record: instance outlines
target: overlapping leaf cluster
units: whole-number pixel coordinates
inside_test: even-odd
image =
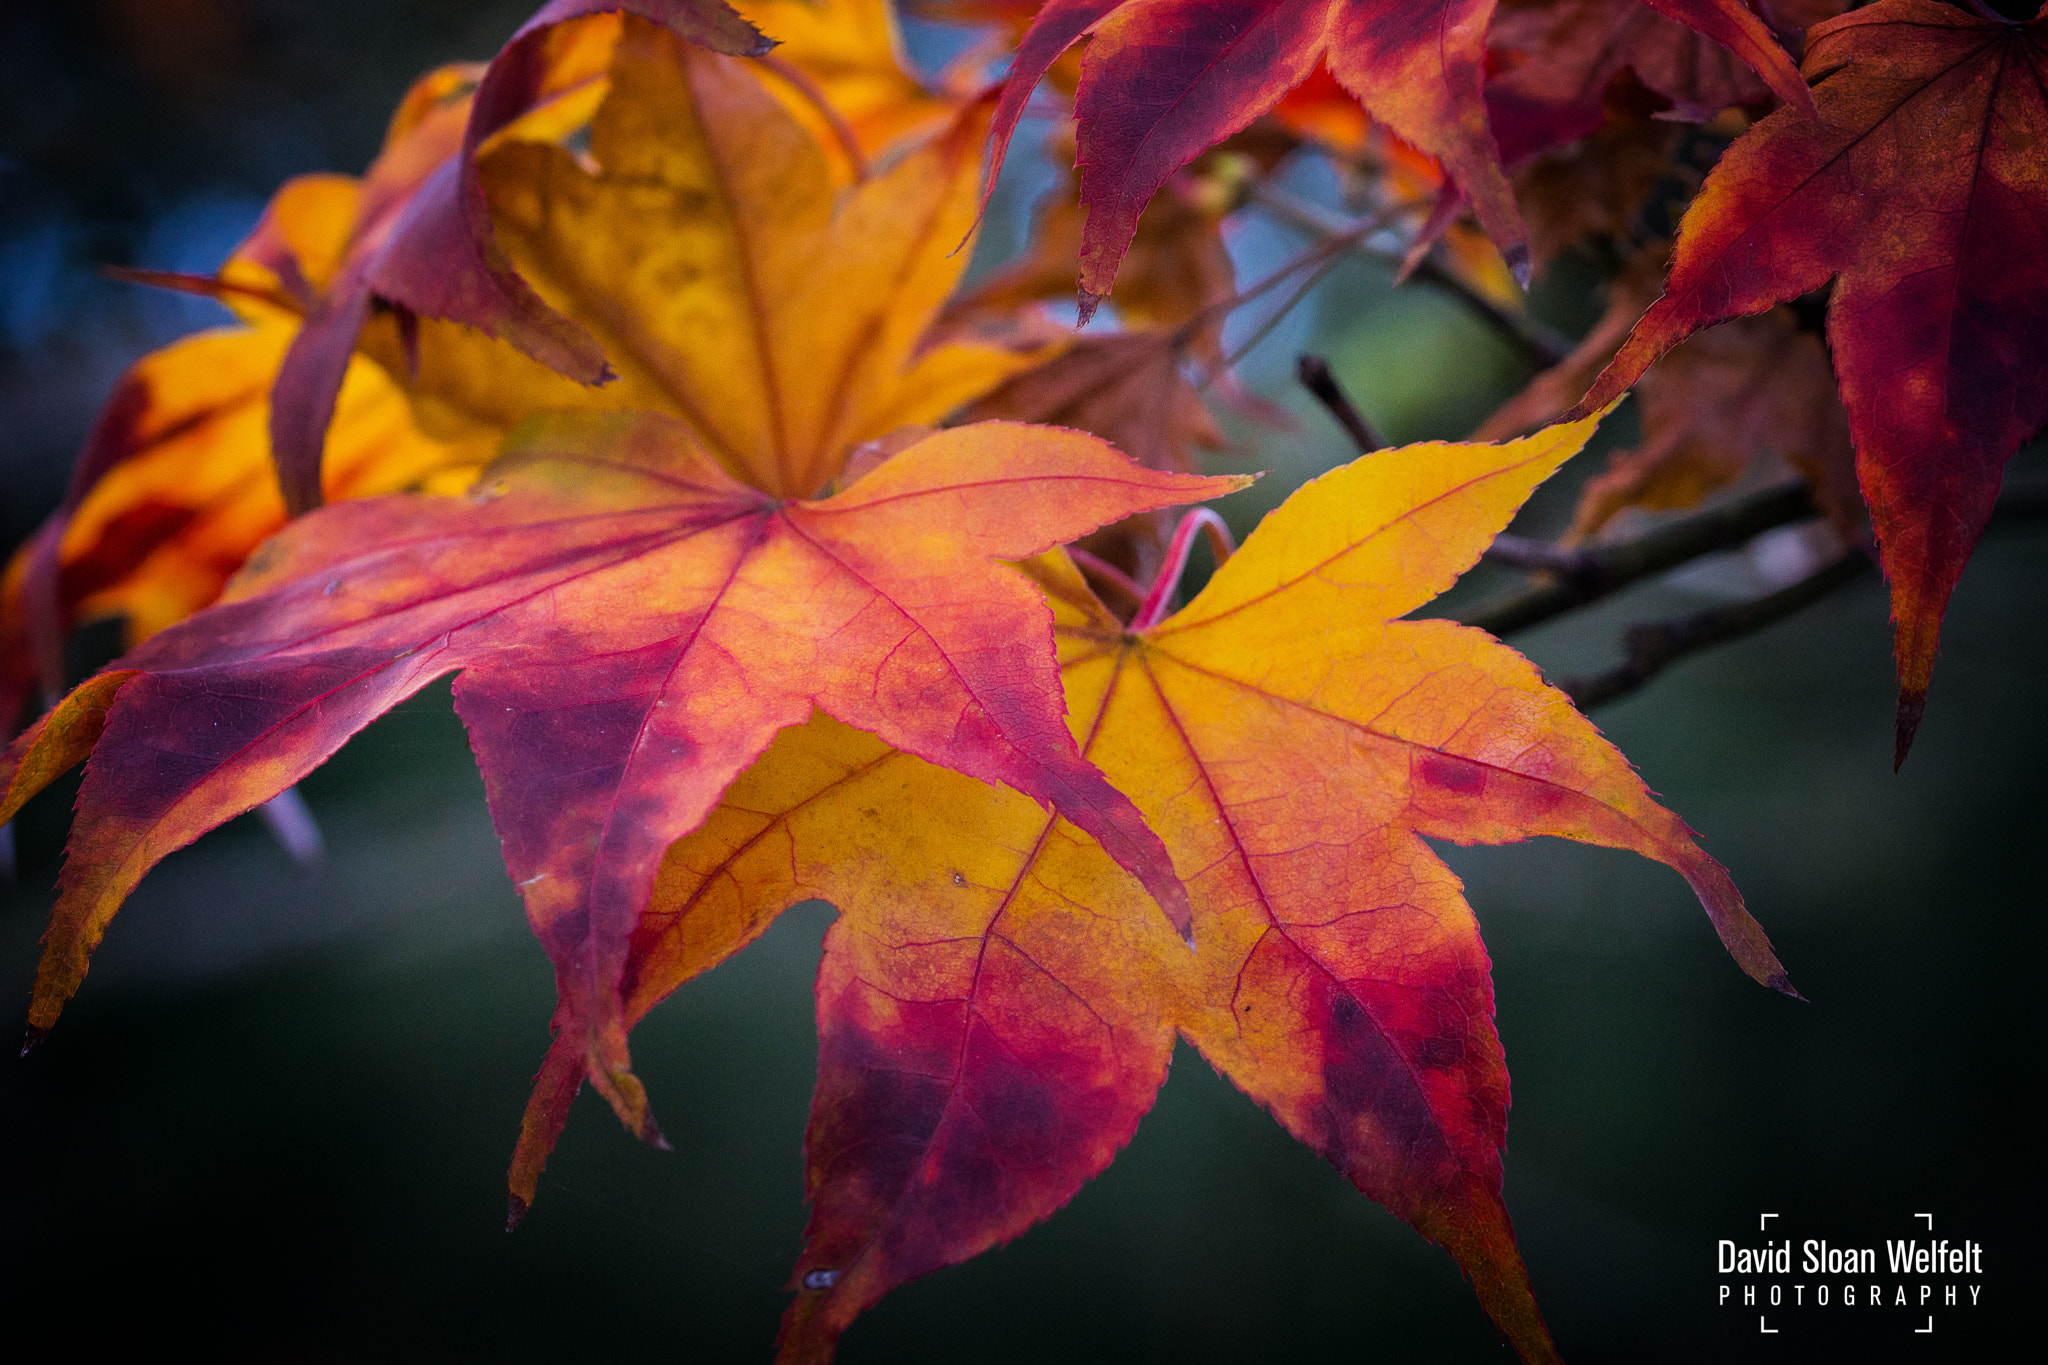
[[[2041,175],[2048,13],[1973,0],[1484,0],[1049,0],[1025,27],[995,128],[999,154],[1038,83],[1076,41],[1088,40],[1071,88],[1081,174],[1080,286],[1085,306],[1108,293],[1154,193],[1209,148],[1248,136],[1261,114],[1352,159],[1382,204],[1412,200],[1417,152],[1431,160],[1439,187],[1408,253],[1412,267],[1466,207],[1518,273],[1590,238],[1614,257],[1610,312],[1583,345],[1485,428],[1493,436],[1601,407],[1643,379],[1645,443],[1588,493],[1578,529],[1591,534],[1622,506],[1687,506],[1768,455],[1794,464],[1844,535],[1859,537],[1864,507],[1892,592],[1900,681],[1897,756],[1902,762],[1925,704],[1943,610],[1990,515],[2006,460],[2048,420],[2048,333],[2042,329],[2048,214]]]
[[[448,673],[531,926],[556,967],[560,1004],[510,1172],[515,1223],[586,1080],[643,1139],[661,1140],[627,1035],[652,1006],[814,896],[838,906],[817,991],[821,1067],[806,1146],[813,1217],[781,1346],[785,1360],[824,1360],[855,1316],[900,1282],[981,1252],[1054,1212],[1130,1138],[1182,1037],[1363,1189],[1450,1251],[1524,1359],[1554,1359],[1501,1198],[1507,1088],[1485,951],[1457,882],[1426,844],[1558,836],[1638,851],[1683,873],[1746,973],[1791,989],[1728,877],[1563,696],[1489,635],[1410,615],[1451,584],[1637,380],[1644,440],[1588,486],[1575,533],[1592,538],[1624,508],[1688,506],[1768,457],[1796,466],[1847,539],[1869,514],[1900,622],[1901,755],[1926,688],[1939,620],[2011,452],[2048,418],[2041,18],[1919,0],[1437,0],[922,0],[926,16],[984,25],[993,39],[929,82],[907,71],[883,0],[551,0],[490,63],[430,72],[405,99],[368,173],[295,179],[215,276],[154,278],[227,301],[243,322],[144,359],[110,398],[59,513],[12,561],[0,601],[0,714],[36,718],[0,759],[0,820],[81,759],[87,774],[28,1022],[32,1043],[52,1026],[125,896],[164,855],[285,790],[396,702]],[[1223,440],[1208,398],[1272,416],[1232,381],[1224,317],[1347,251],[1377,253],[1450,290],[1553,363],[1467,443],[1378,451],[1301,489],[1174,612],[1194,520],[1165,514],[1243,483],[1194,473]],[[1274,279],[1240,288],[1226,235],[1245,212],[1305,221],[1285,172],[1310,157],[1336,170],[1357,215]],[[1027,115],[1065,166],[1020,257],[959,289],[986,191]],[[1610,266],[1608,313],[1575,350],[1546,342],[1517,286],[1569,250]],[[75,623],[122,617],[134,648],[65,696],[63,639]],[[1079,274],[1083,317],[1108,298],[1116,326],[1076,335],[1048,312]]]

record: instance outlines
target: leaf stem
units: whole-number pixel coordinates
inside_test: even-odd
[[[1146,600],[1145,590],[1126,572],[1111,562],[1077,545],[1071,545],[1066,548],[1070,556],[1087,577],[1111,588],[1126,599],[1127,605],[1136,608]]]
[[[1187,565],[1195,532],[1199,529],[1207,534],[1217,565],[1221,566],[1235,550],[1235,544],[1227,526],[1216,512],[1206,507],[1195,507],[1185,515],[1176,528],[1160,571],[1128,627],[1133,632],[1142,632],[1156,626],[1166,615]]]

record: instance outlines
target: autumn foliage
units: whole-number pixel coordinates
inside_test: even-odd
[[[1563,693],[1492,635],[1425,615],[1627,391],[1638,393],[1643,440],[1587,484],[1573,537],[1592,543],[1625,511],[1685,508],[1775,460],[1794,468],[1844,544],[1879,557],[1897,621],[1900,760],[1926,703],[1941,615],[1991,511],[2005,461],[2048,420],[2048,17],[1917,0],[1048,0],[920,0],[920,13],[989,30],[958,66],[927,81],[904,66],[883,0],[551,0],[487,63],[423,75],[366,174],[291,180],[218,273],[148,281],[218,297],[242,320],[145,357],[111,394],[59,511],[10,563],[0,607],[0,820],[83,760],[77,817],[27,1021],[31,1044],[48,1034],[127,894],[163,856],[287,790],[382,712],[450,673],[514,884],[556,973],[559,1003],[509,1175],[515,1224],[586,1080],[640,1138],[662,1141],[627,1035],[649,1010],[807,898],[837,906],[817,987],[819,1077],[805,1147],[813,1214],[780,1347],[785,1361],[825,1360],[856,1316],[899,1283],[982,1252],[1055,1212],[1131,1138],[1181,1037],[1353,1182],[1450,1252],[1524,1360],[1555,1359],[1502,1202],[1508,1083],[1478,925],[1429,838],[1471,845],[1552,835],[1643,853],[1685,877],[1741,970],[1781,992],[1793,988],[1731,880]],[[1182,603],[1190,540],[1216,516],[1172,513],[1248,482],[1197,472],[1226,443],[1209,403],[1271,419],[1230,377],[1223,319],[1350,249],[1381,252],[1534,345],[1517,284],[1572,250],[1608,264],[1606,315],[1465,442],[1376,450],[1296,491]],[[1264,286],[1237,282],[1224,233],[1234,214],[1287,205],[1278,170],[1311,157],[1336,170],[1358,215]],[[961,289],[987,193],[1029,115],[1074,175],[1055,184],[1018,259]],[[123,619],[130,651],[67,693],[64,638],[81,621]],[[1117,326],[1077,335],[1050,312],[1077,287],[1082,320],[1107,299]]]

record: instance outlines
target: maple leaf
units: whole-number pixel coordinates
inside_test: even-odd
[[[263,330],[262,337],[174,346],[136,372],[150,392],[117,393],[104,433],[78,467],[66,507],[16,559],[0,626],[0,713],[15,716],[39,672],[47,695],[61,694],[61,637],[81,615],[127,614],[132,642],[210,602],[224,580],[282,519],[261,466],[271,459],[264,428],[274,381],[300,392],[293,328],[322,314],[351,256],[458,146],[480,67],[454,64],[420,78],[401,102],[378,160],[363,178],[317,173],[282,186],[249,237],[212,278],[128,271],[139,279],[215,296]],[[638,38],[620,58],[617,16],[558,31],[551,69],[565,90],[516,125],[522,140],[550,138],[585,124],[609,96],[615,57],[632,70],[612,117],[633,137],[663,117],[653,99],[684,118],[644,145],[703,162],[721,176],[753,150],[781,159],[792,205],[758,193],[733,203],[727,237],[839,253],[861,214],[890,219],[867,241],[872,253],[903,266],[902,289],[886,297],[845,273],[824,280],[868,344],[854,354],[826,357],[868,401],[849,405],[850,426],[808,454],[823,461],[898,424],[933,419],[1031,359],[999,348],[920,344],[921,329],[965,262],[947,260],[971,218],[978,122],[971,119],[874,186],[836,239],[816,240],[817,212],[841,181],[825,165],[832,142],[807,141],[790,106],[816,113],[805,99],[785,99],[783,113],[740,80],[717,81],[724,105],[699,117],[694,94],[643,72],[667,59]],[[325,496],[359,496],[411,486],[436,465],[435,487],[458,492],[520,416],[544,406],[674,405],[629,383],[598,395],[525,363],[507,363],[461,327],[388,314],[370,323],[366,344],[412,385],[420,416],[444,441],[407,429],[404,400],[368,361],[346,356],[338,417],[278,439],[327,445]],[[622,297],[670,347],[670,371],[718,371],[719,358],[692,359],[690,300],[636,293],[618,277],[636,267],[706,272],[730,286],[731,260],[648,229],[647,212],[614,190],[601,208],[618,218],[530,223],[518,246],[560,261],[560,236],[573,230],[583,255],[609,250],[566,309],[617,318]],[[853,61],[893,62],[885,10],[848,0],[823,16],[806,14],[790,61],[815,66],[824,85],[852,84],[868,112],[889,121],[880,74]],[[821,361],[785,344],[781,372],[757,377],[768,398]],[[145,428],[180,432],[176,440],[137,445],[124,425],[134,402],[149,408]],[[30,554],[47,556],[64,540],[65,604],[52,600],[54,566],[29,573]],[[926,98],[906,118],[959,117],[959,103]],[[418,373],[437,380],[454,363],[472,371],[439,394]],[[114,464],[147,455],[105,491],[93,488]],[[503,195],[532,194],[501,167],[494,181]],[[894,374],[914,345],[921,363]],[[81,528],[59,526],[82,503]]]
[[[911,72],[904,57],[893,8],[886,0],[738,0],[734,8],[742,17],[771,36],[778,46],[763,65],[772,74],[768,85],[792,116],[805,125],[836,162],[833,172],[863,179],[866,165],[952,119],[970,96],[963,82],[941,82],[942,89],[934,93]]]
[[[963,420],[1007,419],[1075,428],[1099,435],[1148,468],[1190,473],[1198,468],[1197,448],[1222,451],[1228,444],[1203,399],[1183,372],[1183,347],[1174,333],[1146,331],[1076,338],[1061,354],[1016,376],[963,411]],[[1137,605],[1136,582],[1151,581],[1163,565],[1170,529],[1164,511],[1141,514],[1077,541],[1077,549],[1109,564],[1133,580],[1127,605]]]
[[[577,109],[578,96],[594,93],[619,12],[638,16],[716,51],[763,53],[771,44],[720,0],[550,0],[518,30],[457,101],[445,90],[412,126],[402,111],[381,161],[389,168],[380,194],[367,195],[347,230],[329,287],[313,300],[272,390],[272,445],[287,506],[295,514],[320,503],[320,457],[337,393],[363,325],[380,309],[457,321],[503,337],[544,363],[594,385],[610,377],[603,354],[580,326],[549,309],[503,262],[474,163],[479,149],[553,103]]]
[[[1594,535],[1623,508],[1682,509],[1733,483],[1769,455],[1789,463],[1807,482],[1815,501],[1845,540],[1857,537],[1861,515],[1848,422],[1821,337],[1802,328],[1789,309],[1780,308],[1701,332],[1670,352],[1640,380],[1635,393],[1641,405],[1642,443],[1638,449],[1614,452],[1607,470],[1585,484],[1569,535],[1576,540]]]
[[[994,160],[989,185],[1033,89],[1055,60],[1085,34],[1091,38],[1075,100],[1080,133],[1081,198],[1090,211],[1079,266],[1084,317],[1109,288],[1145,205],[1166,178],[1206,148],[1249,124],[1325,64],[1336,79],[1397,135],[1440,161],[1518,274],[1526,267],[1525,234],[1487,120],[1483,94],[1487,35],[1495,0],[1049,0],[1022,40],[993,125]],[[1759,65],[1786,99],[1806,105],[1806,88],[1763,24],[1738,0],[1640,0],[1733,46],[1746,61]]]
[[[1451,1251],[1525,1359],[1554,1359],[1500,1200],[1508,1080],[1493,1023],[1489,964],[1458,883],[1422,838],[1476,844],[1552,834],[1647,854],[1684,873],[1744,971],[1789,992],[1783,971],[1728,878],[1589,724],[1518,655],[1481,632],[1443,621],[1403,620],[1470,566],[1539,481],[1584,444],[1591,421],[1498,447],[1433,443],[1376,454],[1309,484],[1263,524],[1186,609],[1166,621],[1124,624],[1104,610],[1061,555],[1029,566],[1053,602],[1071,726],[1081,747],[1160,830],[1193,899],[1197,950],[1189,955],[1126,875],[1068,822],[824,718],[784,733],[695,833],[669,850],[625,971],[628,1022],[757,936],[785,906],[819,896],[839,906],[818,979],[820,1072],[806,1148],[814,1211],[781,1344],[785,1362],[823,1360],[855,1316],[901,1282],[979,1253],[1049,1215],[1114,1157],[1154,1099],[1178,1033],[1363,1189]]]
[[[487,448],[529,414],[569,408],[662,411],[684,421],[733,474],[779,496],[813,496],[842,466],[850,449],[902,426],[933,423],[1037,358],[1001,347],[927,338],[932,323],[968,262],[959,246],[972,230],[987,105],[973,106],[886,172],[851,187],[835,177],[824,149],[744,64],[692,49],[652,26],[629,20],[610,59],[609,92],[590,128],[588,159],[546,142],[509,141],[484,154],[477,168],[507,261],[550,307],[587,329],[613,358],[619,377],[600,389],[577,383],[475,329],[422,318],[411,339],[394,316],[371,321],[363,346],[406,382],[427,431]]]
[[[450,671],[510,870],[558,973],[557,1035],[542,1074],[591,1078],[633,1132],[659,1140],[626,1050],[617,985],[626,947],[666,846],[696,826],[776,732],[821,710],[937,762],[1017,787],[1095,833],[1186,931],[1187,896],[1136,810],[1079,756],[1064,726],[1044,604],[1031,586],[987,560],[1028,556],[1121,515],[1242,485],[1145,471],[1083,434],[993,422],[931,436],[825,501],[784,501],[732,479],[672,420],[653,414],[563,414],[529,424],[489,473],[480,498],[387,498],[335,503],[269,542],[219,605],[152,637],[23,734],[5,759],[3,821],[52,776],[92,750],[29,1017],[31,1042],[51,1026],[123,898],[160,857],[294,784],[375,716]],[[526,1126],[559,1131],[567,1101],[529,1114]]]
[[[589,164],[552,144],[509,140],[480,159],[508,257],[623,356],[619,382],[595,391],[542,368],[505,343],[453,324],[383,318],[365,340],[415,358],[414,411],[458,453],[497,448],[521,420],[573,448],[564,460],[510,459],[515,497],[498,513],[443,498],[342,505],[268,547],[219,609],[154,640],[81,692],[15,746],[14,804],[91,742],[122,677],[141,679],[112,717],[111,745],[151,749],[215,705],[215,683],[250,708],[199,747],[220,765],[176,768],[145,796],[123,791],[119,759],[95,760],[30,1025],[46,1030],[127,889],[162,854],[290,783],[376,714],[439,673],[467,669],[458,685],[517,882],[558,969],[563,1000],[549,1075],[591,1076],[635,1132],[655,1136],[617,1024],[616,969],[656,860],[779,727],[805,718],[812,703],[870,720],[911,747],[1080,810],[1185,923],[1184,896],[1135,811],[1071,751],[1050,652],[1033,664],[1033,594],[973,566],[986,554],[1026,554],[1136,512],[1237,485],[1134,470],[1090,437],[988,423],[927,441],[815,507],[830,545],[879,588],[913,594],[907,605],[860,598],[771,532],[810,522],[789,500],[832,484],[857,448],[903,446],[906,425],[947,412],[1027,362],[1000,348],[924,341],[928,325],[965,263],[952,250],[972,222],[985,105],[881,175],[841,193],[820,147],[748,69],[629,19],[608,41]],[[881,488],[949,462],[961,484],[915,489],[895,512],[846,513]],[[330,185],[276,218],[273,236],[309,238],[343,197]],[[689,656],[689,698],[663,697],[658,653]],[[632,743],[635,724],[664,741],[635,765],[584,751]],[[551,542],[547,507],[602,505]],[[359,591],[395,595],[362,621]],[[891,619],[920,639],[874,644]],[[574,477],[553,502],[527,483]],[[540,671],[525,683],[499,671],[511,658]],[[693,621],[693,592],[727,608]],[[639,402],[653,411],[567,413]],[[571,703],[542,696],[548,678],[569,691]],[[561,1110],[528,1116],[552,1135]],[[682,484],[646,472],[666,460]],[[543,772],[551,752],[571,776]]]
[[[2005,462],[2048,416],[2048,165],[2039,152],[2048,142],[2048,10],[2027,23],[1993,21],[1929,0],[1881,0],[1809,31],[1804,69],[1813,81],[1822,117],[1812,122],[1780,110],[1736,142],[1710,175],[1682,224],[1668,288],[1583,401],[1586,408],[1605,404],[1639,378],[1654,360],[1696,330],[1832,285],[1827,333],[1892,600],[1900,688],[1895,759],[1902,763],[1923,712],[1944,609],[1992,509]]]
[[[1495,81],[1536,102],[1598,107],[1604,90],[1619,72],[1632,69],[1645,86],[1671,102],[1671,116],[1702,123],[1727,106],[1758,103],[1772,93],[1812,115],[1812,98],[1766,24],[1743,5],[1688,5],[1652,0],[1505,0],[1493,27],[1494,45],[1523,59]],[[1794,0],[1798,28],[1839,13],[1846,0]]]
[[[72,627],[86,621],[119,616],[129,646],[211,602],[257,544],[284,524],[286,514],[272,473],[265,431],[270,385],[293,333],[289,327],[272,324],[200,333],[146,356],[122,376],[87,441],[63,502],[32,538],[16,551],[0,584],[0,732],[8,733],[35,687],[54,700],[65,691],[63,644]],[[350,365],[340,392],[324,477],[329,497],[367,496],[401,490],[432,479],[466,484],[475,467],[413,427],[404,395],[368,360]]]

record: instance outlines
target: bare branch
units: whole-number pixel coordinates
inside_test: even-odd
[[[1583,550],[1504,532],[1500,534],[1482,555],[1489,562],[1535,572],[1550,573],[1568,580],[1598,576],[1598,567]]]
[[[1359,412],[1323,357],[1306,353],[1297,356],[1297,375],[1301,383],[1324,407],[1349,436],[1362,454],[1368,454],[1383,448],[1386,444]]]
[[[1746,602],[1713,608],[1665,621],[1631,625],[1624,634],[1625,660],[1619,666],[1591,677],[1565,679],[1556,684],[1582,711],[1638,691],[1673,663],[1693,653],[1755,633],[1806,608],[1845,585],[1867,576],[1874,566],[1868,555],[1852,550],[1807,577],[1766,596]]]
[[[1634,540],[1572,548],[1546,545],[1540,552],[1532,548],[1538,544],[1521,537],[1508,537],[1509,549],[1491,557],[1512,564],[1520,553],[1520,567],[1542,568],[1546,576],[1528,587],[1493,598],[1456,615],[1454,619],[1501,636],[1522,630],[1604,597],[1628,585],[1710,553],[1735,548],[1764,531],[1817,515],[1806,485],[1790,482],[1666,524]]]

